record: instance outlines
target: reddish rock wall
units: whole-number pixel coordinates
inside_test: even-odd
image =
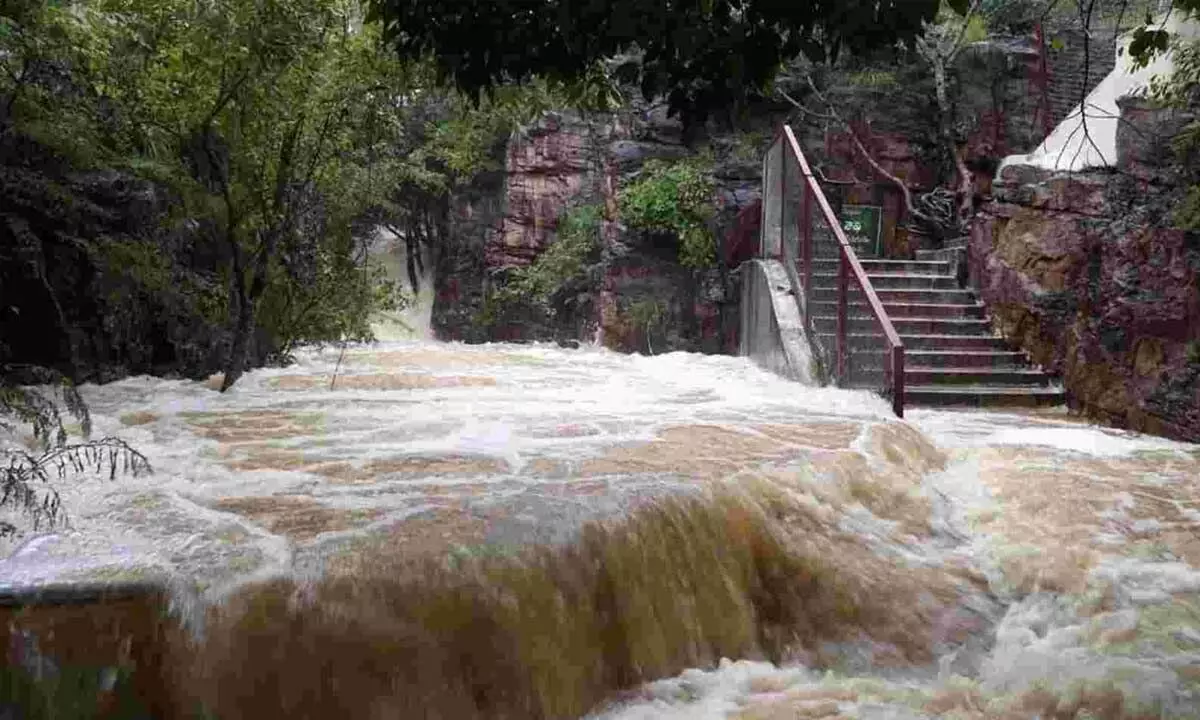
[[[576,287],[567,288],[566,306],[552,318],[519,309],[498,310],[487,305],[488,288],[504,283],[507,271],[533,262],[554,240],[559,217],[571,204],[592,203],[605,206],[610,217],[615,217],[617,188],[634,177],[649,159],[686,157],[691,152],[683,146],[678,122],[667,120],[659,109],[647,108],[619,115],[584,117],[566,113],[549,114],[534,126],[510,138],[504,150],[504,170],[493,177],[481,179],[454,199],[449,242],[440,251],[433,325],[439,339],[472,341],[587,340],[599,336],[607,347],[624,351],[674,351],[731,352],[736,349],[737,288],[726,267],[695,273],[679,266],[676,239],[630,231],[615,221],[604,222],[600,256]],[[720,162],[717,173],[722,214],[714,230],[723,234],[738,210],[757,198],[757,158],[746,167]],[[644,316],[649,303],[657,306],[661,319],[650,327],[633,319]]]
[[[1041,128],[1036,119],[1035,75],[1039,66],[1036,44],[1031,37],[993,40],[972,45],[965,50],[953,72],[957,131],[963,135],[962,151],[966,164],[974,172],[976,193],[988,196],[999,159],[1011,153],[1031,151],[1041,140]],[[928,67],[916,60],[895,70],[893,84],[877,88],[855,88],[852,83],[835,91],[844,113],[859,118],[855,125],[856,134],[884,170],[906,181],[915,194],[951,183],[954,171],[947,162],[938,135],[932,78]],[[844,203],[874,205],[882,208],[881,240],[885,257],[912,258],[917,250],[940,247],[939,240],[907,231],[909,219],[900,191],[889,181],[881,177],[858,152],[849,134],[829,127],[821,137],[806,137],[806,151],[818,160],[830,182],[826,184],[826,193]]]
[[[506,154],[505,212],[498,228],[487,240],[486,255],[488,268],[519,267],[530,263],[552,242],[560,215],[571,201],[601,199],[605,189],[612,186],[604,180],[613,170],[605,164],[602,141],[605,137],[620,131],[620,126],[587,122],[559,114],[550,114],[536,125],[510,139]]]
[[[667,119],[662,105],[647,105],[635,99],[634,106],[619,114],[581,117],[571,113],[552,113],[496,150],[504,170],[482,176],[453,198],[447,242],[437,249],[433,325],[438,338],[469,341],[590,339],[598,334],[610,348],[734,352],[737,340],[737,265],[753,248],[758,210],[747,210],[760,200],[761,157],[776,122],[784,119],[790,107],[759,107],[737,133],[714,132],[699,140],[716,150],[719,214],[714,226],[725,262],[711,272],[695,273],[679,267],[673,240],[628,231],[615,221],[604,227],[602,257],[577,288],[570,288],[570,307],[550,318],[510,312],[498,317],[486,301],[489,288],[504,282],[506,271],[532,262],[554,239],[558,216],[573,202],[603,203],[615,219],[616,188],[632,180],[649,159],[682,159],[693,152],[683,144],[680,123]],[[1005,153],[1032,149],[1039,139],[1029,75],[1037,60],[1030,39],[981,43],[963,54],[957,71],[959,119],[967,125],[967,161],[976,169],[979,190],[987,193],[996,161]],[[914,62],[896,69],[894,83],[882,89],[848,84],[837,91],[848,115],[861,118],[860,135],[885,167],[922,189],[931,189],[939,181],[938,152],[928,139],[936,133],[928,69]],[[806,152],[833,181],[825,186],[832,203],[882,205],[884,255],[908,258],[937,241],[905,231],[902,195],[887,181],[878,179],[845,137],[814,121],[795,124]],[[663,318],[657,326],[645,329],[632,319],[649,303],[658,305]]]
[[[997,179],[995,197],[968,245],[971,282],[978,289],[1000,331],[1031,354],[1034,360],[1061,376],[1073,407],[1117,426],[1200,442],[1200,237],[1170,228],[1170,214],[1182,191],[1162,162],[1172,156],[1164,148],[1182,118],[1126,103],[1122,115],[1133,124],[1119,139],[1120,171],[1062,175],[1024,166],[1007,167]]]

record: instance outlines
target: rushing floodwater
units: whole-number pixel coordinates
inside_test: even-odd
[[[835,676],[742,661],[656,683],[614,712],[613,717],[776,717],[776,709],[825,703],[846,717],[923,717],[911,705],[912,688],[932,692],[962,674],[987,697],[1018,694],[1049,678],[1056,684],[1117,678],[1135,696],[1184,718],[1200,704],[1200,632],[1200,463],[1197,447],[1087,426],[1058,411],[1017,414],[913,410],[905,423],[894,421],[884,400],[864,392],[806,387],[777,378],[738,358],[675,353],[651,357],[541,346],[468,346],[412,341],[304,353],[294,367],[253,371],[225,395],[202,383],[141,377],[82,390],[92,410],[96,436],[118,435],[146,454],[156,470],[150,477],[60,483],[70,526],[5,549],[0,585],[21,586],[52,581],[168,575],[184,578],[213,601],[246,580],[282,573],[316,573],[350,560],[367,545],[413,554],[568,538],[584,519],[615,513],[664,492],[687,491],[707,483],[772,477],[834,512],[835,524],[897,567],[979,575],[980,589],[959,592],[952,605],[970,606],[971,623],[928,668],[889,674],[871,657]]]

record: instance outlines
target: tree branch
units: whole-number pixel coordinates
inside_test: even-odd
[[[813,79],[809,75],[806,79],[810,89],[820,102],[829,109],[828,117],[843,127],[849,135],[855,148],[861,156],[878,174],[891,182],[899,189],[902,194],[907,212],[914,217],[929,223],[938,224],[936,219],[917,209],[913,201],[912,193],[906,182],[883,167],[872,155],[867,149],[851,124],[841,117],[834,106],[823,93],[818,90]],[[776,91],[787,101],[803,112],[811,112],[783,90]]]

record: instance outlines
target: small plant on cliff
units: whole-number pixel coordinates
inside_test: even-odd
[[[652,329],[659,327],[665,315],[663,304],[655,300],[648,299],[634,302],[628,308],[628,316],[635,326],[639,328],[644,335],[648,354],[653,355],[654,353],[651,341]]]
[[[622,191],[619,198],[621,215],[631,227],[650,232],[669,232],[677,236],[680,244],[678,261],[686,267],[700,269],[712,266],[716,260],[716,241],[708,225],[715,213],[715,185],[712,175],[712,159],[706,156],[669,163],[655,160],[647,163],[637,181]]]
[[[583,205],[567,211],[559,220],[556,240],[531,264],[512,271],[506,284],[493,295],[501,303],[529,302],[552,316],[556,313],[553,300],[560,290],[583,279],[589,259],[598,248],[602,207],[595,205]]]
[[[753,131],[735,136],[733,144],[730,150],[730,156],[739,161],[760,164],[764,153],[770,142],[771,138],[767,133],[759,131]]]

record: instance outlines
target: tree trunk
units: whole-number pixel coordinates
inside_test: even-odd
[[[244,371],[244,361],[253,327],[254,316],[252,304],[247,292],[244,271],[243,250],[232,240],[233,268],[231,281],[230,296],[231,347],[225,363],[221,392],[228,390],[240,377]]]
[[[959,178],[958,188],[959,204],[956,216],[957,226],[956,231],[961,232],[969,218],[973,207],[974,185],[973,175],[967,167],[955,139],[953,125],[953,114],[949,99],[946,66],[946,59],[940,56],[930,57],[934,74],[936,98],[939,111],[939,122],[943,145]]]
[[[238,287],[235,291],[238,295],[238,308],[234,320],[232,344],[225,368],[221,392],[228,390],[241,376],[245,370],[245,359],[255,324],[255,304],[244,288],[244,283],[238,281]]]
[[[245,371],[245,360],[250,341],[256,328],[256,316],[257,304],[266,289],[268,265],[270,258],[274,256],[280,230],[269,230],[254,258],[253,277],[250,287],[246,290],[241,248],[235,248],[234,294],[237,300],[236,316],[234,320],[232,345],[227,361],[221,391],[225,391],[235,383]]]
[[[416,223],[411,223],[409,232],[405,235],[407,272],[411,289],[414,295],[419,294],[419,279],[418,268],[420,248],[421,242],[420,237],[415,234],[416,227]]]

